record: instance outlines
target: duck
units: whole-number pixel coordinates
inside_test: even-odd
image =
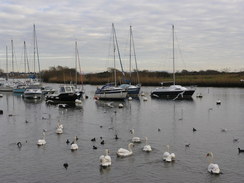
[[[221,100],[219,98],[216,102],[216,105],[220,105],[221,104]]]
[[[99,159],[100,160],[100,164],[102,167],[106,167],[111,166],[111,157],[108,155],[109,151],[108,149],[105,149],[105,155],[101,155]]]
[[[133,154],[132,147],[135,145],[133,143],[129,143],[128,146],[128,150],[123,148],[119,148],[117,152],[117,156],[121,157],[125,157],[129,156]]]
[[[135,143],[140,143],[141,141],[142,140],[138,137],[132,137],[132,142]],[[134,129],[132,129],[130,130],[131,134],[134,134]]]
[[[210,157],[209,162],[208,168],[208,172],[212,174],[220,174],[221,172],[220,173],[220,169],[218,165],[219,164],[216,164],[212,163],[213,159],[213,154],[214,153],[210,152],[208,153],[207,153],[206,157]]]
[[[175,154],[173,153],[169,153],[169,147],[171,146],[167,145],[166,146],[168,151],[165,151],[163,155],[163,160],[166,162],[171,162],[175,160]]]
[[[91,139],[92,142],[96,141],[96,138],[95,137]]]
[[[63,165],[66,170],[67,170],[68,166],[69,166],[68,163],[64,163]]]
[[[43,130],[43,138],[38,140],[37,143],[38,146],[41,146],[46,144],[45,135],[45,130]]]
[[[244,152],[244,149],[240,149],[238,146],[238,152],[240,153]]]
[[[148,139],[149,138],[145,137],[145,141],[146,145],[143,147],[143,151],[147,152],[151,152],[152,150],[151,146],[148,144]]]
[[[197,131],[196,128],[193,128],[193,132],[196,132]]]
[[[73,143],[71,145],[71,149],[70,147],[71,151],[73,151],[78,150],[77,139],[75,136]]]
[[[23,147],[22,146],[22,143],[21,142],[17,142],[18,149],[19,148]]]

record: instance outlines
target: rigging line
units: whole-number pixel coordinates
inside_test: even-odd
[[[122,73],[125,78],[125,75],[122,63],[120,54],[119,47],[117,39],[116,32],[114,26],[114,24],[112,24],[113,29],[115,38],[116,45],[119,59],[122,72]]]
[[[176,33],[175,34],[176,41],[178,44],[177,45],[179,52],[179,54],[183,62],[183,65],[185,69],[186,67],[185,60],[184,59],[181,48],[180,47],[179,41]]]
[[[136,68],[137,77],[138,85],[140,83],[138,69],[137,60],[135,48],[134,38],[132,30],[132,26],[131,28],[131,35],[132,39],[133,51],[135,60],[135,64]]]

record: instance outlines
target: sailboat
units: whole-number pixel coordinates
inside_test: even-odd
[[[38,99],[42,97],[41,84],[35,77],[34,75],[33,78],[24,92],[23,96],[24,98],[33,99]],[[35,72],[35,56],[37,53],[37,57],[39,72],[39,74],[41,74],[40,69],[39,55],[37,42],[37,38],[36,34],[35,23],[33,26],[33,31],[34,47],[34,74]]]
[[[95,99],[108,100],[124,100],[126,97],[128,92],[124,89],[120,87],[117,86],[116,69],[115,55],[116,49],[117,48],[119,58],[120,58],[120,54],[118,49],[118,45],[115,28],[114,29],[114,24],[112,24],[113,41],[113,45],[114,63],[114,83],[110,83],[106,84],[100,88],[97,88],[97,91],[96,89],[94,97]],[[124,75],[123,68],[121,62],[120,61],[122,72]]]
[[[175,63],[174,46],[174,25],[172,25],[172,29],[173,49],[173,85],[172,85],[168,87],[161,87],[157,88],[151,92],[151,97],[156,98],[166,98],[175,100],[178,99],[182,99],[191,98],[195,91],[195,88],[191,87],[191,88],[180,86],[182,85],[176,85],[175,82]]]
[[[129,70],[130,79],[129,81],[125,83],[120,85],[119,87],[126,89],[128,92],[128,96],[137,96],[139,93],[141,88],[141,84],[139,84],[139,76],[138,72],[136,56],[135,52],[134,39],[133,40],[132,26],[130,26],[130,46],[129,63],[129,67],[130,65]],[[138,84],[136,85],[132,85],[131,83],[132,79],[131,66],[132,49],[133,47],[133,53],[135,60],[136,70],[137,76],[137,80]]]

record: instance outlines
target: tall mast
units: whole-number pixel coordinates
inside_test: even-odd
[[[34,58],[33,57],[34,61],[34,74],[35,72],[35,61],[36,63],[35,59],[36,51],[36,46],[35,33],[35,24],[33,24],[33,40],[34,52],[34,56],[33,54]]]
[[[7,75],[6,79],[7,81],[9,76],[8,69],[8,47],[6,45],[6,77]]]
[[[131,39],[132,37],[131,41],[132,39],[133,48],[133,52],[135,60],[136,71],[137,73],[137,77],[138,85],[140,83],[139,78],[138,70],[137,61],[135,49],[134,38],[133,37],[132,26],[131,28]]]
[[[24,61],[25,73],[26,75],[26,65],[27,67],[26,60],[26,45],[24,40]]]
[[[122,63],[120,53],[117,39],[116,33],[113,22],[112,25],[114,36],[115,41],[118,53],[118,55],[120,63],[121,69],[123,76],[125,76],[125,75]]]
[[[175,85],[175,62],[174,49],[174,25],[172,25],[172,32],[173,46],[173,85]]]
[[[13,44],[13,40],[11,40],[11,44],[12,52],[12,71],[14,74],[14,51]]]
[[[75,84],[77,88],[77,41],[75,41]]]
[[[113,48],[114,62],[114,75],[115,79],[114,77],[115,81],[115,86],[117,86],[117,84],[116,79],[117,81],[116,76],[116,69],[115,56],[116,47],[115,42],[116,37],[115,36],[114,24],[112,24],[113,32]]]
[[[132,37],[132,26],[130,26],[130,48],[129,61],[129,65],[130,79],[130,84],[131,82],[131,76],[132,78],[131,73],[131,51]]]

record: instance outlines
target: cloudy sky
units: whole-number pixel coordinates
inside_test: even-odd
[[[47,69],[53,66],[62,66],[75,67],[75,41],[78,41],[78,46],[80,58],[80,62],[83,72],[94,72],[103,71],[112,66],[111,36],[112,24],[114,22],[123,64],[126,70],[128,70],[129,57],[129,26],[133,26],[133,32],[138,66],[140,70],[172,71],[172,33],[171,27],[174,23],[176,36],[175,41],[176,70],[205,70],[209,69],[239,71],[244,69],[244,0],[238,0],[120,0],[32,0],[0,0],[0,19],[1,23],[0,36],[0,68],[6,69],[6,46],[8,47],[9,57],[9,69],[11,72],[11,40],[13,40],[14,46],[14,64],[17,71],[24,71],[23,46],[23,42],[26,41],[30,70],[34,71],[33,56],[33,24],[35,24],[37,37],[41,69]]]

